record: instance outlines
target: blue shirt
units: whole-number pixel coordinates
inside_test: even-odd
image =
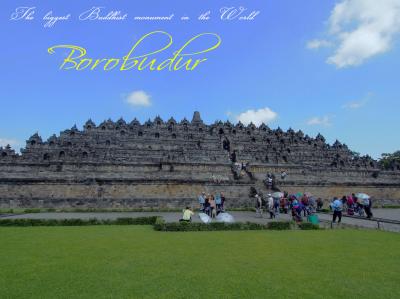
[[[200,204],[204,204],[205,203],[205,199],[201,194],[198,198],[198,200]]]
[[[341,200],[337,199],[332,203],[332,208],[336,211],[342,211],[343,204]]]

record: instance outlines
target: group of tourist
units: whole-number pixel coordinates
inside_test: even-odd
[[[373,215],[371,210],[372,206],[372,202],[370,198],[364,197],[366,198],[358,198],[354,193],[349,196],[344,196],[340,199],[335,196],[330,204],[330,208],[333,212],[333,217],[332,222],[336,222],[337,217],[339,224],[341,221],[342,213],[345,209],[348,215],[353,216],[351,215],[357,214],[363,217],[365,212],[367,218],[371,218]]]
[[[294,220],[298,221],[302,221],[302,215],[307,216],[312,214],[316,212],[317,208],[319,207],[318,203],[323,201],[321,199],[315,200],[315,198],[307,195],[308,194],[302,195],[290,195],[285,191],[280,197],[276,197],[269,193],[264,199],[262,195],[257,194],[255,195],[256,203],[256,217],[263,217],[263,212],[264,206],[269,215],[270,219],[276,218],[280,213],[288,214],[290,211]]]
[[[323,210],[324,201],[320,198],[316,198],[309,193],[298,193],[290,196],[287,192],[275,192],[266,196],[256,193],[254,196],[256,201],[255,205],[256,211],[256,217],[263,217],[263,210],[269,213],[269,218],[274,220],[280,213],[291,214],[292,218],[297,222],[303,222],[303,217],[307,217]],[[338,197],[334,197],[328,206],[333,213],[332,222],[341,221],[343,211],[347,211],[347,215],[351,216],[355,214],[362,216],[366,214],[367,218],[371,218],[373,215],[371,211],[372,202],[369,197],[358,197],[353,193],[352,195],[344,196],[340,199]],[[210,193],[202,192],[198,197],[200,212],[204,213],[211,218],[215,218],[219,213],[224,212],[224,207],[226,199],[223,192]],[[191,208],[187,207],[183,211],[183,216],[181,221],[190,221],[194,214]]]
[[[269,214],[270,219],[276,218],[281,213],[287,214],[291,212],[293,219],[297,222],[301,222],[304,218],[322,210],[324,202],[321,198],[316,198],[308,193],[298,193],[294,195],[290,195],[286,192],[282,192],[280,197],[275,197],[274,194],[268,194],[265,198],[259,194],[255,194],[255,199],[256,217],[263,217],[263,212],[264,208]],[[348,215],[353,215],[356,213],[361,216],[364,216],[364,211],[368,218],[372,217],[371,207],[372,203],[370,198],[357,198],[354,193],[349,196],[343,196],[341,200],[336,197],[335,196],[329,206],[333,214],[332,222],[336,222],[336,218],[341,223],[342,213],[345,209]]]
[[[215,218],[219,213],[224,212],[224,205],[226,199],[223,192],[215,193],[216,194],[202,192],[198,197],[199,209],[201,213],[205,213],[207,215],[211,218]],[[187,206],[183,211],[183,217],[178,221],[183,222],[191,222],[192,218],[194,214],[193,210]]]
[[[224,211],[225,197],[223,193],[223,192],[213,194],[209,193],[206,196],[206,192],[202,192],[199,196],[198,198],[198,202],[200,206],[200,211],[206,214],[211,218],[215,218],[219,213]]]

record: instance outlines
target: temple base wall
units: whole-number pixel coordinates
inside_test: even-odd
[[[237,184],[185,183],[169,182],[129,183],[120,182],[97,185],[54,183],[40,183],[0,184],[0,208],[61,208],[65,209],[72,208],[91,208],[95,209],[118,208],[122,209],[127,208],[181,208],[187,205],[197,207],[197,197],[203,190],[207,193],[224,192],[227,199],[227,208],[234,208],[253,207],[255,203],[253,198],[249,197],[250,187],[255,186],[249,183]],[[400,205],[400,187],[356,185],[349,186],[337,185],[287,184],[280,188],[290,193],[303,192],[309,192],[316,196],[328,201],[334,197],[360,192],[365,192],[372,196],[374,205]],[[265,194],[270,192],[266,189],[261,191]]]

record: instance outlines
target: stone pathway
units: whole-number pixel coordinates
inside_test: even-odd
[[[182,214],[177,212],[89,212],[85,213],[65,212],[52,212],[50,213],[37,213],[13,215],[3,215],[2,218],[11,219],[88,219],[92,218],[103,219],[114,219],[124,217],[130,217],[132,218],[150,216],[161,216],[168,222],[175,222],[179,220]],[[275,220],[270,220],[267,213],[264,213],[262,218],[256,216],[255,212],[241,211],[235,211],[229,212],[237,222],[246,222],[246,221],[264,224],[268,222],[277,220],[286,221],[291,220],[291,216],[288,214],[279,214]],[[364,219],[357,219],[343,216],[342,221],[343,224],[353,225],[366,228],[376,229],[378,225],[376,221],[372,221]],[[400,221],[400,209],[374,209],[373,212],[375,217],[390,219]],[[380,223],[380,229],[392,231],[400,232],[400,224],[396,224]],[[319,213],[318,215],[321,221],[325,223],[325,226],[330,226],[329,224],[332,219],[332,215]],[[200,222],[197,212],[193,219],[194,222]],[[341,226],[335,223],[334,227],[339,227]]]

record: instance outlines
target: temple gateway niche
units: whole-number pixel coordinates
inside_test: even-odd
[[[217,121],[213,124],[204,124],[199,112],[195,112],[191,121],[184,119],[178,122],[172,117],[166,121],[159,117],[142,123],[135,119],[128,123],[121,118],[117,121],[107,120],[98,125],[89,119],[81,131],[75,126],[49,138],[46,142],[36,133],[27,140],[25,148],[18,154],[8,146],[0,149],[0,208],[26,207],[49,208],[173,208],[196,203],[196,197],[201,191],[212,192],[225,191],[228,207],[254,206],[249,192],[255,189],[266,194],[272,186],[265,185],[265,179],[268,173],[274,178],[273,188],[290,192],[307,191],[324,199],[356,192],[365,192],[373,196],[375,202],[388,203],[400,202],[400,169],[383,170],[377,161],[367,156],[359,157],[338,141],[331,145],[326,143],[325,138],[319,133],[314,139],[301,131],[273,129],[264,124],[259,126]]]

